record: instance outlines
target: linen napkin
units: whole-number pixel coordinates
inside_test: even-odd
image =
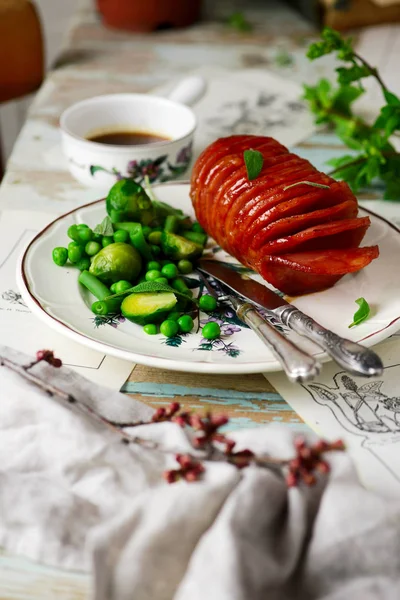
[[[5,549],[51,565],[93,572],[94,600],[195,600],[206,597],[210,600],[313,599],[392,599],[400,597],[400,507],[396,500],[363,489],[346,454],[329,454],[332,470],[330,477],[319,481],[316,487],[287,489],[283,478],[276,472],[253,466],[240,471],[230,464],[208,461],[201,482],[166,484],[161,472],[177,465],[172,455],[138,445],[123,445],[117,435],[78,412],[74,404],[61,402],[6,367],[0,367],[0,543]],[[124,423],[151,418],[152,410],[138,402],[95,385],[65,367],[58,370],[42,362],[31,371],[74,396],[115,422]],[[230,433],[239,448],[286,458],[293,456],[292,435],[277,425]],[[186,432],[172,422],[132,427],[131,433],[175,451],[185,452],[191,448]],[[31,358],[2,346],[0,356],[28,365]]]

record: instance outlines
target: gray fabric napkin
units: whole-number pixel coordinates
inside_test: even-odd
[[[227,463],[207,462],[203,481],[188,483],[165,484],[161,472],[176,465],[173,456],[135,446],[124,446],[112,432],[80,415],[72,406],[65,406],[13,372],[1,366],[0,370],[0,544],[10,551],[20,553],[48,564],[94,572],[94,600],[286,600],[342,600],[396,599],[400,597],[400,504],[395,500],[363,489],[346,454],[329,454],[332,474],[313,488],[288,488],[278,473],[252,466],[240,472]],[[116,422],[150,418],[151,409],[125,396],[97,387],[66,368],[58,370],[41,363],[33,371],[84,400]],[[293,436],[280,426],[267,426],[230,434],[238,447],[286,458],[293,455]],[[183,453],[191,447],[184,431],[173,423],[136,426],[134,433]],[[0,347],[0,353],[26,365],[30,358]]]

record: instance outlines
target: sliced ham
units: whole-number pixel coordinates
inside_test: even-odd
[[[221,138],[205,149],[194,165],[191,182],[191,197],[198,221],[220,246],[243,263],[257,271],[269,282],[283,292],[297,295],[321,290],[332,285],[345,274],[354,272],[368,265],[379,253],[377,247],[358,248],[370,224],[369,217],[357,218],[357,201],[346,183],[336,181],[318,170],[308,161],[290,152],[273,138],[246,135]],[[256,149],[263,154],[263,166],[259,176],[249,181],[243,156],[244,150]],[[304,180],[316,185],[303,184]]]

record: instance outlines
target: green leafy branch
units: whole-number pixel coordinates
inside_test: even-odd
[[[325,28],[321,35],[321,41],[311,44],[306,55],[309,59],[314,60],[331,53],[336,53],[338,59],[346,65],[336,68],[338,86],[334,87],[328,80],[322,79],[314,86],[304,85],[304,97],[308,102],[317,124],[325,124],[333,128],[338,136],[355,154],[332,159],[328,164],[335,168],[329,174],[348,182],[355,192],[370,185],[376,178],[385,184],[384,199],[400,200],[400,155],[390,141],[391,136],[400,134],[400,99],[387,88],[376,68],[372,66],[362,57],[354,51],[351,38],[346,40],[336,31],[330,28]],[[353,103],[364,93],[363,78],[373,77],[379,84],[385,102],[374,122],[369,124],[353,112]]]

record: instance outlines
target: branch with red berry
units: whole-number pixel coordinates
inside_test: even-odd
[[[320,440],[310,446],[303,437],[294,440],[295,455],[290,459],[282,459],[267,455],[258,455],[247,449],[235,451],[236,442],[220,430],[229,423],[229,418],[223,415],[214,415],[209,411],[203,416],[182,410],[179,402],[173,402],[165,408],[157,408],[149,422],[139,421],[121,424],[110,421],[95,411],[91,406],[53,385],[48,383],[32,371],[33,367],[41,362],[46,362],[55,368],[60,368],[62,364],[61,360],[55,357],[53,352],[48,350],[37,351],[36,360],[24,366],[18,364],[5,357],[0,357],[0,365],[12,370],[39,387],[51,396],[77,408],[82,413],[116,433],[124,444],[137,444],[146,448],[169,454],[174,453],[178,468],[166,471],[163,476],[169,484],[181,480],[191,482],[199,480],[205,471],[204,462],[208,460],[228,462],[240,470],[252,464],[265,468],[277,470],[284,476],[289,488],[303,484],[310,486],[316,483],[318,473],[328,474],[330,467],[324,456],[329,452],[345,450],[342,440],[331,442]],[[180,454],[164,448],[159,444],[131,434],[125,431],[124,427],[134,427],[140,425],[164,422],[171,422],[190,431],[190,439],[195,454]]]

